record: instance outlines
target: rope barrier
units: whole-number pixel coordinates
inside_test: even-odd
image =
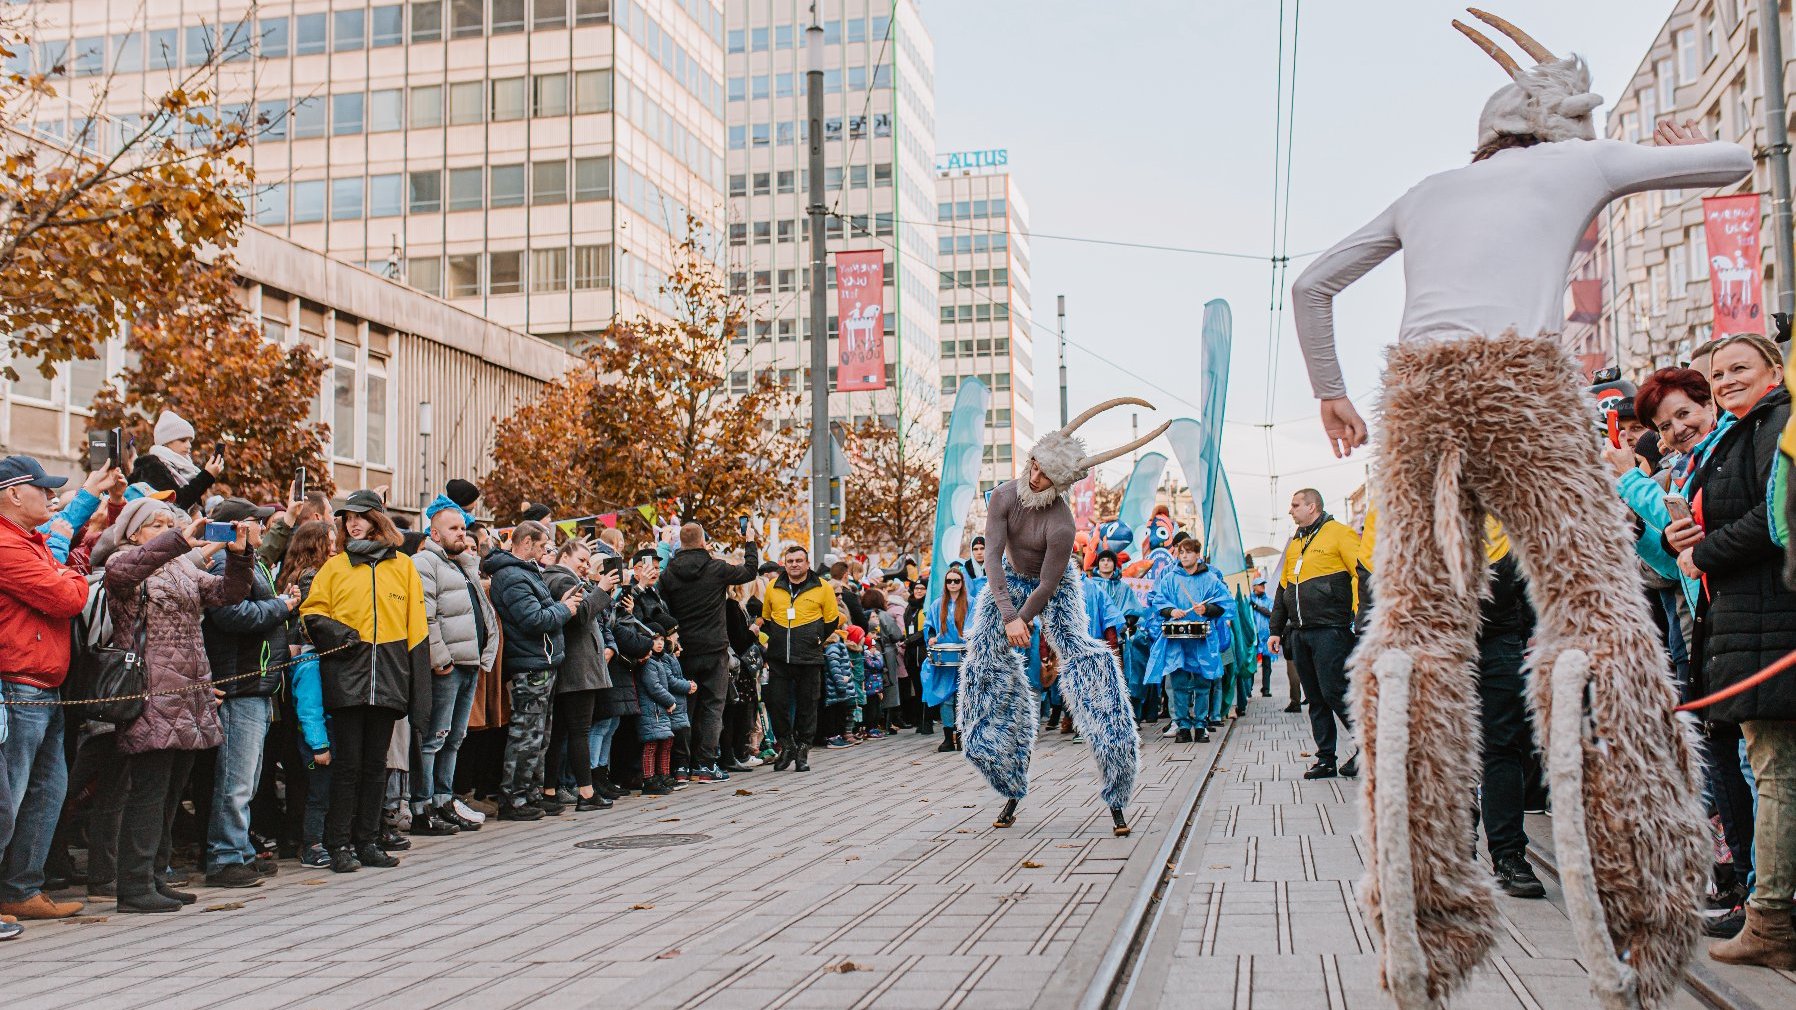
[[[1796,666],[1796,650],[1744,680],[1709,695],[1678,706],[1673,710],[1677,712],[1693,711],[1704,708],[1736,696],[1747,691]]]
[[[320,652],[304,653],[279,664],[247,673],[221,678],[202,680],[172,688],[97,698],[42,700],[17,700],[0,698],[0,705],[11,707],[71,707],[104,704],[121,701],[134,700],[148,701],[153,698],[195,693],[222,685],[260,677],[289,668],[306,659],[314,659],[333,654],[363,643],[351,641]]]

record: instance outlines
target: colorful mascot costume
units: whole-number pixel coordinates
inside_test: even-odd
[[[1081,577],[1071,557],[1076,530],[1065,493],[1096,465],[1125,454],[1158,437],[1170,423],[1120,448],[1090,456],[1073,432],[1102,410],[1129,403],[1153,409],[1145,400],[1126,397],[1107,401],[1077,416],[1062,430],[1044,435],[1031,450],[1029,476],[1002,484],[990,495],[985,536],[993,576],[978,597],[960,675],[959,721],[965,756],[1007,802],[994,826],[1011,827],[1017,805],[1027,792],[1031,751],[1038,732],[1039,703],[1029,684],[1024,661],[1010,639],[1015,634],[1027,642],[1030,623],[1040,617],[1042,637],[1060,660],[1059,686],[1080,733],[1090,745],[1104,779],[1102,799],[1112,812],[1116,835],[1129,833],[1124,813],[1139,765],[1139,740],[1124,680],[1111,648],[1089,634]]]
[[[1528,70],[1475,28],[1453,24],[1501,64],[1513,80],[1485,103],[1474,163],[1428,177],[1368,225],[1321,256],[1295,283],[1296,321],[1326,430],[1339,451],[1365,442],[1365,428],[1347,398],[1334,346],[1332,297],[1399,249],[1405,250],[1406,304],[1398,346],[1388,354],[1373,490],[1382,528],[1376,546],[1377,608],[1352,660],[1354,713],[1368,757],[1363,784],[1369,864],[1360,899],[1379,937],[1384,983],[1402,1010],[1439,1006],[1486,956],[1500,932],[1492,884],[1474,861],[1469,793],[1479,780],[1479,705],[1474,668],[1483,515],[1493,513],[1510,533],[1541,621],[1533,648],[1530,702],[1555,801],[1554,833],[1567,905],[1593,991],[1605,1008],[1658,1006],[1675,986],[1699,926],[1697,907],[1708,863],[1696,764],[1686,730],[1670,712],[1677,699],[1641,593],[1627,575],[1636,570],[1622,507],[1605,482],[1587,395],[1557,339],[1565,280],[1578,236],[1603,206],[1619,196],[1656,188],[1702,188],[1734,183],[1753,167],[1746,150],[1666,125],[1653,147],[1596,139],[1590,113],[1600,104],[1581,58],[1559,58],[1503,19],[1472,10],[1536,61]]]

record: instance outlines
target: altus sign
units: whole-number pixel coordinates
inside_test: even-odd
[[[1008,149],[990,149],[984,150],[946,153],[937,155],[935,166],[937,171],[987,170],[1008,166]]]

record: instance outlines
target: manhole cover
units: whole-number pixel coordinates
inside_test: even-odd
[[[710,836],[702,834],[684,834],[673,833],[665,834],[612,836],[588,840],[575,843],[575,847],[585,849],[645,849],[696,844],[711,840]]]

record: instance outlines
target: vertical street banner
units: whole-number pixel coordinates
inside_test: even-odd
[[[1098,480],[1097,474],[1094,472],[1070,486],[1067,497],[1073,513],[1076,530],[1090,530],[1096,525],[1096,502],[1095,498]]]
[[[959,558],[963,529],[977,493],[986,437],[986,419],[991,397],[989,386],[976,378],[966,377],[961,380],[951,413],[943,456],[930,565],[928,600],[939,598],[942,579],[949,565]]]
[[[883,249],[836,252],[836,275],[838,331],[836,390],[841,391],[870,391],[886,389],[883,335],[884,310]]]
[[[1729,196],[1704,198],[1703,204],[1709,268],[1714,308],[1713,338],[1718,339],[1738,333],[1765,333],[1761,276],[1761,193],[1743,193]]]

